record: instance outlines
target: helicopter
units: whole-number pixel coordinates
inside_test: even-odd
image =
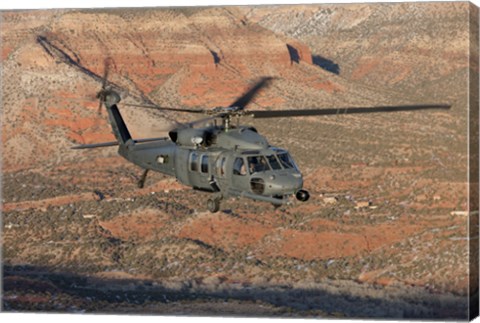
[[[117,146],[119,155],[144,170],[138,182],[138,187],[143,188],[149,171],[155,171],[174,177],[181,183],[194,189],[212,193],[206,204],[208,210],[213,213],[219,211],[221,200],[233,197],[241,197],[270,203],[277,207],[289,203],[293,195],[298,201],[305,202],[310,198],[309,192],[303,188],[303,177],[299,168],[290,154],[286,149],[273,146],[253,126],[233,124],[234,118],[246,117],[261,118],[297,117],[368,113],[382,113],[436,109],[449,109],[450,105],[440,104],[342,108],[275,110],[253,110],[245,109],[261,89],[265,88],[274,78],[265,76],[259,80],[247,91],[229,106],[210,109],[195,109],[164,107],[153,104],[144,105],[136,104],[124,104],[131,106],[195,114],[208,115],[200,119],[177,127],[169,131],[168,137],[137,139],[132,138],[118,107],[121,98],[118,92],[107,86],[106,73],[99,93],[98,91],[99,107],[105,106],[116,141],[75,146],[71,149],[86,149]],[[209,122],[206,126],[194,127]]]

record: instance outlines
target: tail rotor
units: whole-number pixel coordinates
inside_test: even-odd
[[[111,91],[109,87],[107,87],[109,82],[108,81],[108,77],[110,69],[111,59],[109,57],[104,60],[104,71],[102,79],[102,85],[101,90],[97,93],[96,98],[99,99],[98,114],[100,115],[102,112],[102,105],[106,102],[108,94],[110,94]]]

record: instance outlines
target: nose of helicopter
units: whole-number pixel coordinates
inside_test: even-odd
[[[303,185],[303,181],[302,177],[300,173],[288,173],[286,174],[272,174],[268,176],[266,180],[265,191],[266,195],[281,195],[292,194],[301,189]]]

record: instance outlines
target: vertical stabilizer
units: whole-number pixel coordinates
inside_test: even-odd
[[[105,94],[105,105],[109,115],[109,119],[112,127],[113,132],[120,145],[125,145],[128,141],[132,139],[132,138],[117,106],[117,104],[120,100],[120,96],[116,93],[112,91]]]
[[[129,140],[133,139],[132,138],[116,104],[115,103],[112,107],[107,107],[108,114],[109,112],[109,117],[113,132],[116,138],[120,144],[126,144]]]

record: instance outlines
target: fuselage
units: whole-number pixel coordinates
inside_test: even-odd
[[[119,152],[125,158],[143,168],[174,176],[182,183],[196,189],[222,193],[222,197],[235,196],[242,196],[270,201],[270,198],[282,199],[299,191],[303,185],[302,175],[292,158],[286,150],[270,146],[265,138],[256,132],[255,128],[247,127],[230,128],[227,132],[221,127],[212,127],[198,129],[188,128],[176,130],[170,133],[170,140],[163,140],[141,144],[132,142],[120,147]]]

